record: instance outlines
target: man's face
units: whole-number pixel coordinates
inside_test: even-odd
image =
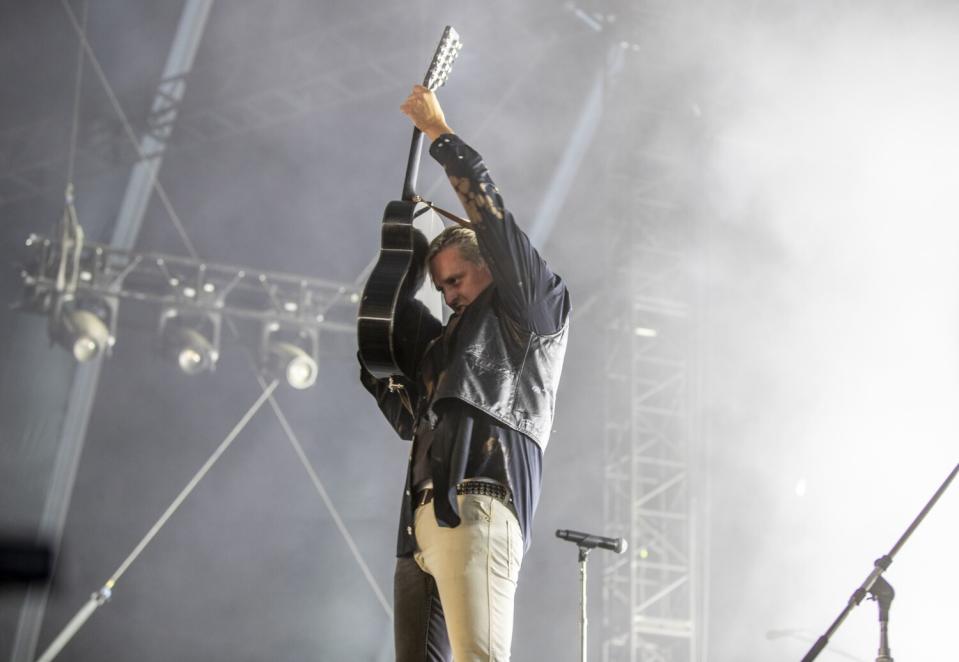
[[[430,272],[434,285],[442,294],[447,305],[459,314],[479,296],[492,282],[492,277],[488,267],[484,264],[478,264],[464,259],[458,246],[449,246],[436,254],[430,261]]]

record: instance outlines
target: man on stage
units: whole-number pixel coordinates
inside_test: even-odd
[[[570,304],[565,282],[551,271],[507,210],[479,154],[452,132],[434,93],[418,85],[400,108],[431,141],[430,154],[442,165],[469,218],[469,223],[448,228],[431,242],[426,262],[433,283],[454,312],[445,327],[414,300],[398,313],[396,338],[402,338],[410,379],[379,380],[363,369],[360,378],[401,438],[413,440],[401,509],[394,588],[396,660],[400,662],[508,660],[512,635],[514,593],[524,552],[529,546],[532,523],[541,487],[542,458],[551,431],[556,395],[566,347]]]

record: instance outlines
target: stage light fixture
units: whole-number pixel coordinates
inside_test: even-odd
[[[274,373],[283,375],[290,386],[297,389],[306,389],[315,383],[318,371],[318,366],[315,360],[302,348],[291,343],[281,342],[272,342],[269,347],[269,360]]]
[[[182,372],[189,375],[194,375],[214,370],[219,357],[220,320],[215,316],[207,314],[197,314],[183,313],[176,309],[167,309],[161,314],[160,329],[161,356],[176,363]]]
[[[114,342],[108,326],[96,313],[77,307],[62,311],[57,320],[53,321],[52,336],[56,342],[70,351],[76,360],[81,363],[89,361],[108,351]]]
[[[302,390],[314,385],[318,375],[318,332],[314,329],[296,329],[284,328],[274,322],[264,325],[261,346],[261,359],[264,369],[271,375],[285,379],[291,387]]]

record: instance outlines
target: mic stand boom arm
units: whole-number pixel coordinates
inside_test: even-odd
[[[824,634],[818,640],[802,659],[802,662],[812,662],[827,645],[831,637],[851,612],[854,607],[858,606],[868,593],[873,591],[882,574],[889,566],[900,549],[946,490],[959,471],[959,464],[957,464],[930,500],[888,553],[875,561],[873,569],[862,584],[851,596],[846,606]]]

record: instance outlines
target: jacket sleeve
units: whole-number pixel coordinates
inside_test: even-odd
[[[412,382],[405,378],[393,378],[394,384],[403,388],[390,389],[389,380],[375,378],[360,361],[360,382],[375,399],[377,404],[384,416],[402,440],[412,440],[414,427],[413,407],[418,398],[418,390]]]
[[[454,134],[444,134],[436,139],[430,147],[430,153],[443,167],[471,222],[471,228],[476,232],[480,250],[491,272],[499,298],[509,315],[527,329],[541,335],[550,335],[563,327],[570,309],[568,292],[562,279],[553,273],[509,212],[480,155]]]

